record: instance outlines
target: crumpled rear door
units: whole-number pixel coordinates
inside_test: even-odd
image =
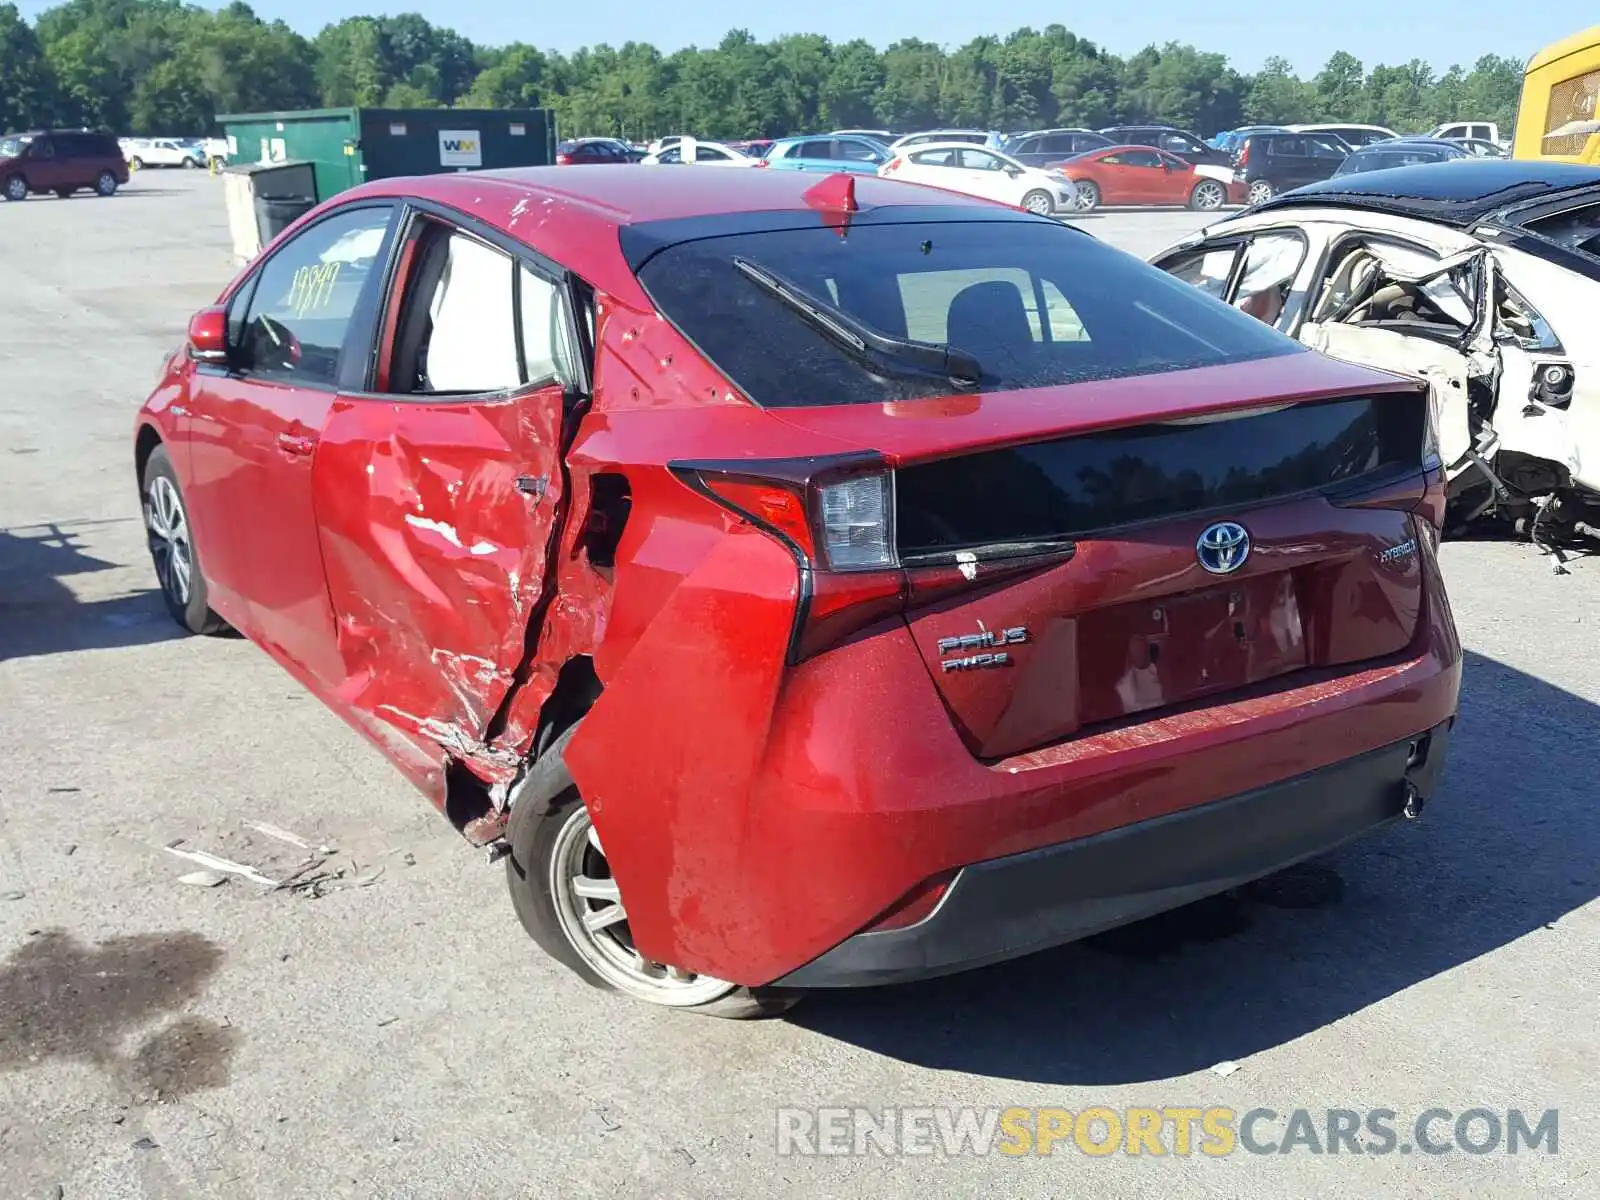
[[[544,583],[548,548],[564,492],[559,464],[564,391],[556,384],[509,399],[424,402],[340,397],[322,435],[313,478],[323,551],[345,677],[334,699],[383,742],[397,735],[436,758],[441,749],[488,779],[507,779],[516,766],[516,756],[484,745],[488,726],[515,679]]]

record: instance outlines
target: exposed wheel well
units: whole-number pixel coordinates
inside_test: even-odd
[[[555,688],[542,707],[539,724],[533,744],[532,757],[536,759],[567,729],[587,713],[603,690],[594,669],[592,656],[580,655],[568,660],[560,670]]]
[[[153,426],[146,424],[141,426],[136,437],[135,456],[136,478],[142,482],[145,468],[150,456],[156,448],[162,444],[162,439]]]

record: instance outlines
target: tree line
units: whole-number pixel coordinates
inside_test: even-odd
[[[1206,135],[1245,124],[1332,120],[1381,124],[1406,133],[1467,117],[1513,125],[1522,72],[1520,63],[1494,53],[1439,74],[1421,60],[1370,67],[1341,50],[1311,79],[1300,78],[1281,57],[1253,73],[1237,71],[1224,56],[1172,41],[1121,58],[1057,25],[974,39],[953,51],[912,37],[882,48],[799,33],[760,43],[744,30],[731,31],[715,48],[689,48],[666,54],[645,43],[601,44],[564,55],[521,43],[483,47],[416,14],[344,19],[308,39],[281,21],[263,21],[240,0],[214,11],[171,0],[68,0],[27,23],[13,3],[0,3],[0,130],[55,125],[102,127],[123,135],[214,133],[217,113],[342,106],[551,107],[563,137],[584,134],[643,138],[674,131],[732,140],[853,126],[911,129],[951,125],[1008,130],[1148,121],[1171,123]]]

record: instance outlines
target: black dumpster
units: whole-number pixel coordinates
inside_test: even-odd
[[[256,196],[254,203],[261,244],[265,245],[301,216],[316,206],[316,199],[308,196]]]

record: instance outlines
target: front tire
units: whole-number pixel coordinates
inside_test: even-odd
[[[1026,211],[1043,216],[1053,216],[1055,207],[1054,200],[1050,194],[1041,189],[1028,192],[1023,198],[1022,206]]]
[[[95,189],[98,194],[103,197],[110,197],[116,192],[118,185],[116,177],[110,171],[103,171],[97,178]]]
[[[1226,192],[1222,184],[1215,180],[1206,179],[1197,183],[1191,193],[1189,203],[1190,208],[1199,211],[1216,211],[1226,202]]]
[[[198,169],[200,163],[195,159],[191,157],[187,157],[183,159],[181,166],[185,170],[191,170]]]
[[[174,621],[193,634],[215,634],[228,627],[209,607],[207,586],[193,542],[186,504],[169,456],[164,446],[155,447],[146,463],[141,488],[148,544],[164,601]]]
[[[1098,186],[1092,181],[1084,180],[1076,182],[1077,194],[1076,209],[1081,212],[1092,212],[1100,206],[1101,196]]]
[[[1260,203],[1273,197],[1276,193],[1274,186],[1267,179],[1256,179],[1249,184],[1248,199],[1252,205]]]
[[[525,930],[544,951],[592,986],[663,1006],[724,1018],[743,1019],[780,1014],[798,1001],[798,994],[748,988],[646,959],[632,946],[624,903],[587,810],[575,786],[568,786],[544,809],[535,802],[544,780],[565,777],[561,754],[577,726],[572,727],[530,769],[516,790],[525,799],[514,804],[508,830],[507,880],[513,906]]]
[[[5,197],[8,201],[15,202],[26,200],[30,191],[26,181],[21,175],[12,175],[7,179],[4,192]]]

